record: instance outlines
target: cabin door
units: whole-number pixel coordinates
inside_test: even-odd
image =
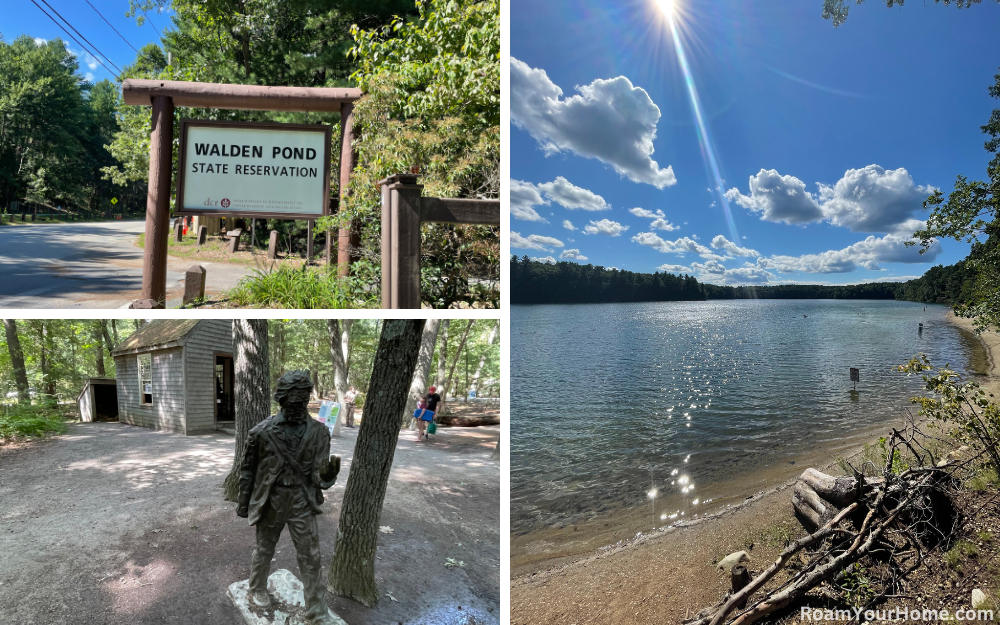
[[[216,356],[215,365],[215,386],[216,422],[231,422],[235,420],[233,384],[233,358],[226,356]]]

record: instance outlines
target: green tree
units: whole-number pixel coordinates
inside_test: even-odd
[[[844,23],[848,17],[849,7],[844,0],[824,0],[823,10],[822,15],[823,19],[831,20],[834,27],[838,27]],[[967,8],[974,4],[979,4],[982,0],[934,0],[935,3],[942,3],[945,5],[955,4],[958,8]],[[883,0],[886,6],[890,8],[897,6],[903,6],[905,0]],[[865,0],[855,0],[855,4],[861,4]]]
[[[380,213],[381,195],[376,183],[393,174],[419,170],[425,195],[439,197],[499,198],[500,114],[500,41],[499,2],[495,0],[434,0],[420,5],[420,18],[408,21],[400,18],[382,29],[353,28],[355,43],[352,53],[359,68],[351,77],[366,94],[355,106],[357,166],[347,202],[347,214],[360,227],[361,253],[375,268],[380,257],[381,231]],[[457,302],[499,304],[499,228],[427,224],[422,228],[421,291],[424,301],[438,307],[447,307]],[[378,284],[377,274],[372,276],[372,284]]]
[[[1000,326],[1000,108],[993,110],[989,120],[981,129],[989,138],[983,146],[993,155],[987,166],[987,181],[969,181],[964,175],[957,176],[954,188],[947,198],[939,189],[924,202],[925,208],[934,207],[925,229],[916,232],[913,236],[919,240],[922,253],[933,244],[934,238],[950,238],[972,244],[971,251],[964,264],[974,275],[967,302],[955,307],[957,315],[973,319],[978,333]],[[1000,72],[989,90],[991,97],[1000,98]]]

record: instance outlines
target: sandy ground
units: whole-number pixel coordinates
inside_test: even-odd
[[[511,598],[511,625],[563,624],[574,625],[616,623],[621,625],[677,622],[715,602],[729,589],[729,576],[714,568],[717,561],[729,553],[747,549],[752,557],[748,567],[754,575],[773,562],[789,538],[794,539],[804,533],[794,516],[790,502],[790,481],[776,488],[756,495],[724,513],[692,521],[679,526],[638,536],[632,533],[618,543],[597,548],[584,536],[581,541],[591,548],[587,557],[559,557],[561,552],[574,552],[572,532],[577,529],[586,537],[592,528],[562,527],[531,533],[532,548],[537,552],[512,559]],[[1000,374],[994,366],[1000,356],[1000,335],[993,334],[980,337],[990,352],[989,373],[975,380],[1000,397]],[[827,449],[825,459],[810,464],[798,463],[796,473],[809,466],[835,473],[833,457]],[[623,512],[620,518],[599,519],[598,523],[629,525],[635,513]],[[957,325],[971,330],[971,322],[949,316]],[[511,536],[513,553],[524,538]]]
[[[72,424],[67,434],[45,440],[0,448],[0,623],[61,624],[203,623],[237,625],[243,622],[224,592],[230,583],[248,578],[254,532],[221,497],[221,483],[231,467],[234,439],[223,434],[189,437],[115,423]],[[430,443],[414,443],[412,433],[403,431],[396,451],[380,525],[392,527],[392,533],[380,534],[375,576],[383,598],[374,610],[327,593],[327,604],[351,625],[396,623],[478,625],[500,623],[499,559],[500,463],[489,459],[499,433],[499,427],[441,429]],[[324,568],[329,565],[340,508],[358,430],[345,428],[331,447],[343,459],[341,478],[329,491],[319,521]],[[284,532],[271,569],[286,568],[298,574],[294,548]],[[464,566],[445,567],[446,558],[464,562]]]

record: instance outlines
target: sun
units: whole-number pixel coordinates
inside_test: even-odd
[[[675,0],[656,0],[662,12],[668,17],[673,17],[675,9]]]

